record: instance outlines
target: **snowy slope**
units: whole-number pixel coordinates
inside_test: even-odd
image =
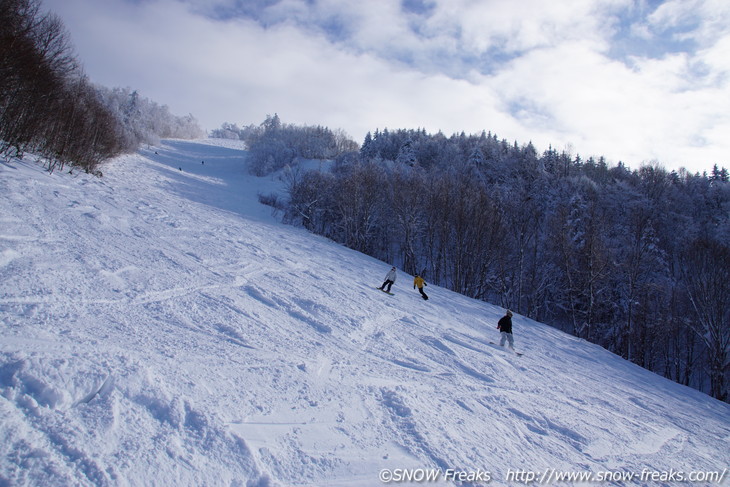
[[[590,344],[519,316],[514,317],[516,346],[526,354],[519,358],[489,343],[499,339],[495,324],[505,310],[429,285],[427,303],[412,288],[412,277],[399,273],[392,297],[376,290],[390,266],[276,221],[256,197],[281,185],[274,179],[247,176],[244,151],[220,141],[166,141],[162,146],[118,159],[104,167],[104,177],[48,172],[31,160],[0,162],[0,485],[373,486],[401,474],[454,469],[469,475],[472,484],[523,485],[527,474],[547,474],[542,484],[573,485],[581,482],[558,482],[557,474],[637,475],[629,482],[603,482],[598,485],[673,485],[677,473],[722,472],[730,466],[730,405],[663,379]],[[666,482],[646,481],[648,474],[665,475]],[[453,478],[441,477],[437,485],[455,485]]]

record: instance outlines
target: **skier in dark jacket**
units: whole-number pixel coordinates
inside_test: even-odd
[[[498,322],[497,328],[499,329],[501,333],[500,346],[504,346],[506,340],[509,344],[509,348],[514,351],[514,342],[512,332],[512,319],[513,313],[509,310],[507,310],[505,316],[502,317]]]

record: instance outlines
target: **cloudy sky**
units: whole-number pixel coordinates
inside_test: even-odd
[[[540,152],[551,146],[583,156],[604,155],[612,165],[621,160],[633,168],[656,161],[668,169],[710,170],[713,164],[730,167],[730,0],[234,0],[43,0],[45,8],[59,14],[70,33],[77,55],[92,81],[110,87],[130,87],[181,116],[191,112],[208,131],[226,122],[244,125],[261,123],[268,114],[278,113],[283,122],[341,128],[359,142],[374,129],[420,128],[449,135],[456,132],[477,133],[486,130],[521,144],[532,141]]]

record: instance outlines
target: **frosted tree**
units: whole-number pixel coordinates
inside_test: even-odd
[[[413,171],[403,166],[397,166],[384,187],[387,191],[388,207],[393,216],[393,222],[389,227],[395,235],[395,239],[399,246],[404,271],[411,274],[421,272],[418,264],[419,258],[418,254],[419,242],[422,236],[424,220],[424,201],[423,182],[420,172]]]
[[[413,146],[413,142],[409,139],[407,139],[400,148],[397,155],[396,160],[397,163],[406,165],[407,166],[414,167],[417,163],[417,159],[415,150]]]
[[[365,137],[362,145],[360,149],[360,155],[364,160],[368,160],[376,155],[373,149],[373,138],[370,131],[368,131]]]
[[[578,180],[577,192],[570,198],[570,204],[559,209],[552,227],[551,241],[557,246],[555,254],[558,258],[564,281],[562,287],[560,304],[568,313],[574,332],[577,336],[595,341],[600,335],[597,327],[600,323],[602,305],[606,305],[607,279],[610,269],[610,259],[605,240],[605,222],[595,188],[589,180]]]
[[[681,262],[682,274],[685,281],[687,292],[695,314],[690,322],[690,326],[705,345],[707,349],[710,385],[710,395],[724,401],[728,400],[728,375],[730,371],[730,247],[711,240],[700,239],[695,241],[686,249]]]
[[[644,366],[646,348],[650,346],[650,330],[652,326],[651,316],[660,311],[650,309],[651,303],[661,299],[659,295],[659,285],[666,268],[664,253],[660,249],[654,226],[654,216],[647,201],[640,199],[636,201],[623,203],[627,208],[625,219],[625,232],[622,233],[623,239],[617,253],[618,259],[617,279],[620,283],[619,289],[622,299],[624,318],[624,323],[618,334],[617,352],[627,359]]]
[[[468,160],[468,165],[479,169],[484,168],[486,164],[486,159],[481,149],[478,145],[473,148]]]
[[[371,252],[375,243],[375,236],[378,225],[378,211],[385,184],[380,172],[371,164],[353,166],[338,179],[334,207],[337,217],[335,225],[337,232],[337,240],[349,247],[359,251],[367,253]]]

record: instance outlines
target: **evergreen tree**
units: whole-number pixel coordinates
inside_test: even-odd
[[[416,153],[413,146],[413,143],[409,137],[403,144],[399,149],[398,154],[396,158],[396,162],[400,164],[404,164],[411,167],[415,166],[417,163]]]

